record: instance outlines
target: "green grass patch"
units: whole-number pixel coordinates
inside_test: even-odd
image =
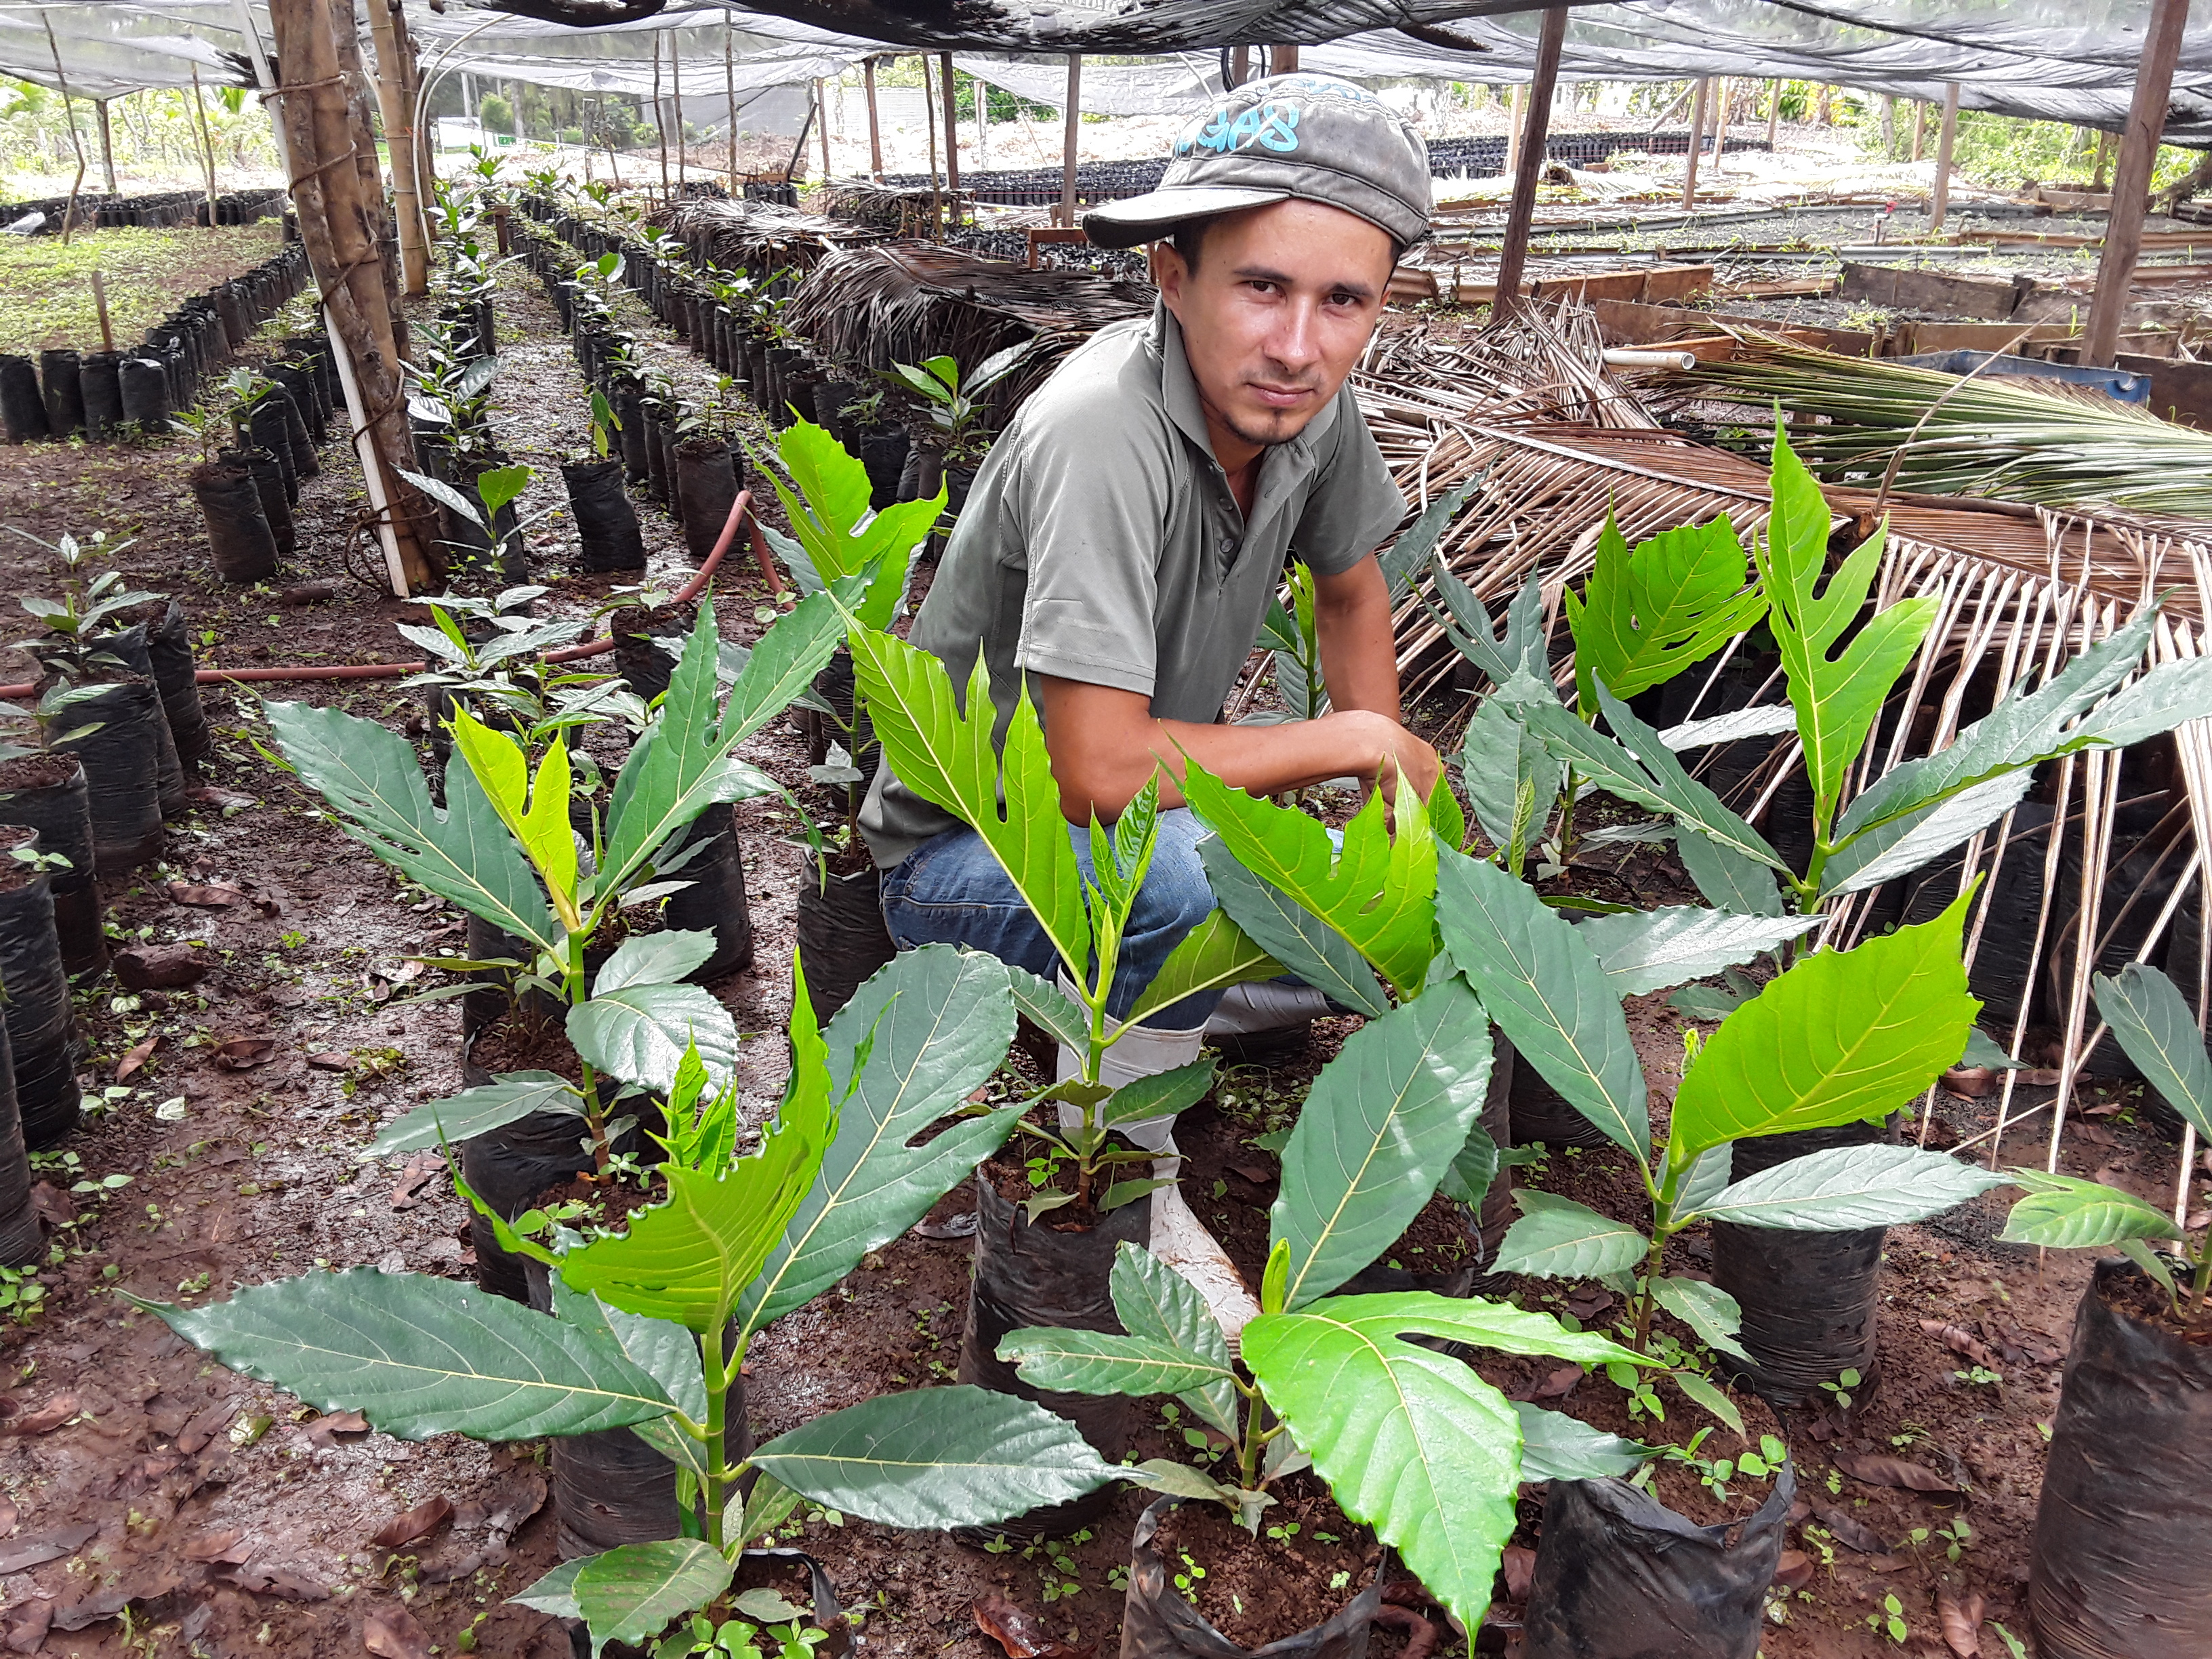
[[[0,351],[32,352],[48,348],[100,349],[101,338],[90,278],[95,270],[103,274],[113,336],[118,349],[140,343],[147,329],[169,314],[182,301],[265,262],[281,248],[281,227],[270,220],[251,227],[150,228],[122,226],[76,234],[66,247],[57,236],[0,239]]]

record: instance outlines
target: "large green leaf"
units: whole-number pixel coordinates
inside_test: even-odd
[[[1624,700],[1665,682],[1754,625],[1767,610],[1764,592],[1750,580],[1747,556],[1728,518],[1667,531],[1630,549],[1609,510],[1595,551],[1595,567],[1579,597],[1570,588],[1561,597],[1575,644],[1578,701],[1583,719],[1595,719],[1594,676]]]
[[[635,984],[596,990],[591,999],[571,1008],[566,1018],[565,1031],[580,1057],[598,1070],[632,1084],[664,1092],[672,1087],[686,1050],[695,1045],[714,1088],[724,1086],[733,1073],[737,1059],[738,1034],[730,1012],[709,993],[697,986],[677,984]]]
[[[1843,842],[1821,866],[1819,896],[1824,900],[1880,884],[1923,866],[2012,811],[2034,785],[2034,771],[2025,768],[1977,783],[1920,808],[1874,825]]]
[[[1512,1402],[1521,1422],[1523,1440],[1520,1478],[1528,1484],[1560,1480],[1590,1480],[1626,1476],[1658,1453],[1656,1449],[1595,1429],[1568,1415],[1518,1401]]]
[[[733,1573],[732,1564],[703,1540],[678,1538],[622,1545],[580,1562],[568,1592],[590,1632],[594,1655],[608,1642],[638,1644],[659,1633],[672,1620],[709,1605],[727,1589]]]
[[[1620,993],[1576,929],[1520,881],[1493,866],[1447,851],[1439,865],[1437,924],[1453,963],[1481,994],[1485,1006],[1527,1063],[1612,1139],[1648,1159],[1650,1146],[1646,1085],[1621,1007]]]
[[[1869,940],[1849,952],[1820,951],[1802,959],[1727,1017],[1704,1047],[1677,1091],[1668,1158],[1678,1167],[1717,1142],[1844,1124],[1887,1114],[1926,1090],[1961,1054],[1980,1004],[1968,994],[1960,941],[1968,893],[1932,921]]]
[[[1694,907],[1667,907],[1648,912],[1632,911],[1590,917],[1578,925],[1577,934],[1597,956],[1606,975],[1623,996],[1645,994],[1714,975],[1796,938],[1822,923],[1820,916],[1759,916]]]
[[[1200,1292],[1177,1271],[1133,1243],[1119,1243],[1109,1282],[1117,1316],[1129,1335],[1164,1343],[1228,1373],[1234,1373],[1227,1340]],[[1239,1434],[1235,1384],[1225,1376],[1181,1394],[1181,1398],[1206,1422],[1234,1439]]]
[[[1039,1328],[1013,1331],[1001,1341],[996,1353],[1000,1359],[1018,1364],[1023,1381],[1052,1391],[1141,1396],[1176,1395],[1231,1382],[1235,1374],[1231,1365],[1200,1360],[1172,1344],[1144,1337],[1077,1328]]]
[[[2192,1126],[2203,1143],[2212,1144],[2212,1060],[2208,1060],[2203,1034],[2183,995],[2162,971],[2133,962],[2115,976],[2095,975],[2097,1006],[2127,1055],[2142,1073],[2148,1085]]]
[[[1649,1282],[1656,1302],[1687,1324],[1698,1340],[1708,1346],[1744,1358],[1750,1358],[1739,1341],[1742,1310],[1731,1295],[1709,1281],[1662,1274]]]
[[[493,1082],[416,1108],[386,1127],[364,1151],[364,1157],[380,1157],[465,1140],[506,1126],[538,1111],[568,1111],[582,1116],[582,1100],[573,1084],[550,1073],[532,1071],[497,1075]]]
[[[632,986],[672,984],[681,981],[710,958],[717,946],[714,934],[709,930],[665,930],[628,938],[612,952],[593,979],[594,995]]]
[[[990,1524],[1034,1508],[1069,1501],[1121,1476],[1121,1469],[1102,1460],[1071,1423],[1029,1401],[970,1385],[956,1385],[882,1395],[817,1418],[757,1449],[752,1465],[817,1504],[888,1524],[916,1529]]]
[[[854,629],[849,636],[860,694],[866,701],[891,771],[908,789],[975,828],[1072,973],[1088,974],[1091,937],[1078,863],[1042,732],[1024,684],[1006,734],[1003,758],[991,740],[994,717],[987,663],[979,651],[963,700],[956,700],[951,679],[937,658],[891,635]]]
[[[1436,889],[1437,842],[1421,806],[1405,791],[1393,832],[1389,806],[1379,790],[1343,829],[1340,849],[1322,824],[1307,814],[1228,787],[1194,760],[1187,763],[1182,793],[1195,815],[1244,868],[1275,887],[1334,929],[1382,975],[1401,998],[1418,994],[1434,953],[1433,901]]]
[[[665,1389],[605,1334],[562,1323],[459,1281],[362,1267],[336,1273],[314,1273],[240,1290],[228,1301],[199,1308],[153,1308],[179,1334],[237,1371],[274,1383],[321,1410],[356,1409],[380,1431],[411,1440],[453,1431],[489,1442],[571,1435],[643,1422],[667,1413],[672,1405]]]
[[[756,645],[728,697],[726,711],[718,714],[718,636],[712,605],[704,602],[652,726],[635,744],[615,782],[610,800],[605,845],[592,891],[602,897],[626,891],[671,836],[688,827],[709,805],[741,799],[776,786],[732,758],[737,747],[787,706],[828,661],[837,642],[840,620],[831,596],[818,594],[778,619]]]
[[[1539,1189],[1520,1188],[1512,1195],[1522,1215],[1510,1225],[1499,1248],[1494,1269],[1541,1277],[1590,1279],[1625,1271],[1640,1263],[1650,1252],[1650,1242],[1643,1234],[1582,1204]]]
[[[1540,578],[1533,573],[1508,606],[1502,634],[1495,632],[1486,606],[1467,586],[1440,564],[1431,572],[1434,586],[1444,601],[1448,617],[1444,631],[1455,647],[1500,689],[1518,680],[1542,689],[1543,695],[1555,702],[1547,658],[1548,632]]]
[[[1858,623],[1882,555],[1886,531],[1878,530],[1827,577],[1830,511],[1817,483],[1792,452],[1778,422],[1772,448],[1771,518],[1753,556],[1771,603],[1767,621],[1779,648],[1815,799],[1816,826],[1824,839],[1848,769],[1857,757],[1883,702],[1918,649],[1936,613],[1937,600],[1923,596],[1893,603],[1866,620],[1839,653],[1836,646]]]
[[[342,828],[417,884],[544,950],[554,950],[563,937],[529,864],[465,766],[448,769],[447,811],[442,817],[434,809],[413,748],[380,724],[332,709],[272,700],[264,705],[279,745],[301,777],[335,807]]]
[[[2011,1180],[2031,1189],[2028,1196],[2013,1206],[2000,1242],[2054,1248],[2104,1248],[2131,1239],[2173,1238],[2183,1235],[2170,1216],[2137,1196],[2100,1182],[2027,1170],[2014,1170]]]
[[[1492,696],[1483,700],[1468,722],[1460,756],[1462,776],[1475,819],[1493,844],[1503,850],[1513,844],[1517,836],[1524,849],[1533,842],[1548,818],[1564,785],[1565,769],[1520,717],[1517,705]]]
[[[815,1181],[740,1306],[748,1329],[762,1328],[842,1279],[866,1253],[905,1233],[934,1202],[1004,1141],[1024,1109],[1020,1102],[956,1123],[923,1140],[929,1126],[954,1114],[1005,1060],[1015,1030],[1006,971],[994,957],[933,944],[905,952],[860,988],[824,1033],[834,1092],[843,1096],[837,1130]],[[854,1078],[854,1064],[865,1043],[867,1055]]]
[[[757,1152],[718,1170],[665,1164],[666,1200],[632,1214],[626,1233],[592,1240],[562,1257],[558,1271],[568,1288],[594,1293],[617,1310],[679,1324],[696,1334],[721,1331],[811,1186],[836,1126],[828,1075],[808,1013],[794,1020],[794,1074],[783,1106]]]
[[[1833,1148],[1791,1159],[1729,1185],[1698,1207],[1706,1218],[1746,1225],[1790,1230],[1835,1231],[1904,1224],[1925,1219],[2009,1180],[1948,1156],[1913,1147],[1873,1145]]]
[[[942,485],[933,498],[902,502],[872,514],[872,488],[865,466],[826,430],[802,418],[784,430],[777,449],[799,492],[796,495],[770,468],[763,468],[817,577],[823,585],[861,573],[880,559],[883,570],[854,611],[860,623],[873,630],[889,627],[900,595],[908,554],[927,538],[945,507],[945,492]]]
[[[1492,1048],[1483,1002],[1454,975],[1432,986],[1418,999],[1360,1028],[1317,1076],[1281,1155],[1281,1182],[1270,1218],[1270,1244],[1288,1243],[1291,1267],[1283,1307],[1296,1309],[1330,1291],[1381,1256],[1426,1205],[1481,1110],[1491,1074]]]
[[[1286,1424],[1347,1516],[1372,1526],[1431,1591],[1473,1630],[1487,1607],[1502,1550],[1516,1525],[1514,1499],[1521,1474],[1522,1428],[1514,1407],[1465,1363],[1404,1340],[1419,1334],[1513,1353],[1550,1355],[1593,1364],[1635,1359],[1626,1350],[1598,1336],[1568,1332],[1553,1318],[1498,1304],[1414,1293],[1327,1298],[1301,1311],[1261,1315],[1244,1328],[1242,1350],[1270,1407]]]
[[[1198,992],[1279,977],[1286,969],[1241,930],[1224,911],[1216,907],[1170,951],[1160,971],[1131,1009],[1127,1024],[1138,1022],[1158,1009],[1168,1007]]]
[[[1325,994],[1346,1007],[1371,1018],[1387,1014],[1393,1004],[1361,953],[1341,934],[1300,903],[1240,865],[1217,836],[1208,835],[1198,842],[1198,854],[1218,903],[1238,927],[1288,973]]]
[[[1416,573],[1428,566],[1443,534],[1474,493],[1483,487],[1484,477],[1479,472],[1461,485],[1435,497],[1390,547],[1378,556],[1378,562],[1395,601],[1400,585],[1411,586]]]

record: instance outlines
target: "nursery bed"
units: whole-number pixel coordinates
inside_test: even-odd
[[[104,276],[112,333],[119,348],[134,343],[183,297],[204,292],[270,258],[283,243],[282,226],[273,219],[246,226],[152,228],[118,227],[78,232],[64,247],[58,236],[8,238],[0,241],[0,352],[30,353],[50,348],[101,349],[101,337],[90,277],[95,270]]]
[[[432,1156],[358,1161],[380,1122],[459,1085],[459,1006],[397,1003],[423,982],[405,957],[459,951],[461,914],[398,883],[255,750],[252,699],[234,692],[214,703],[213,799],[172,832],[172,864],[111,895],[117,927],[153,944],[200,939],[212,969],[191,991],[125,994],[110,978],[79,1003],[93,1048],[82,1070],[105,1109],[43,1172],[58,1217],[76,1216],[42,1315],[0,1334],[0,1577],[10,1613],[39,1600],[85,1622],[45,1637],[47,1654],[352,1655],[375,1643],[557,1659],[568,1639],[544,1615],[501,1602],[556,1559],[541,1447],[485,1448],[448,1436],[415,1446],[349,1428],[213,1364],[116,1294],[198,1301],[325,1262],[471,1276],[465,1212]],[[1899,1650],[1866,1621],[1893,1595],[1905,1609],[1909,1650],[1942,1652],[1937,1596],[1983,1595],[1990,1619],[2023,1632],[2027,1537],[2067,1330],[2090,1264],[1994,1243],[1998,1206],[1987,1200],[1890,1237],[1878,1385],[1856,1404],[1775,1423],[1753,1403],[1749,1432],[1784,1431],[1800,1461],[1802,1585],[1764,1644],[1770,1659],[1854,1659]],[[336,444],[301,497],[303,555],[275,584],[241,592],[212,585],[183,477],[198,450],[185,439],[100,451],[0,449],[0,489],[21,529],[139,536],[121,562],[137,585],[184,599],[204,659],[234,665],[391,661],[415,654],[392,625],[425,617],[349,577],[342,549],[361,501],[358,471]],[[881,1654],[1000,1659],[970,1611],[976,1597],[1000,1590],[1081,1652],[1116,1650],[1128,1539],[1146,1495],[1122,1491],[1088,1539],[1000,1554],[815,1513],[800,1531]],[[837,1288],[769,1330],[749,1352],[749,1418],[763,1438],[881,1392],[947,1379],[957,1357],[970,1248],[956,1219],[973,1201],[964,1184]],[[1315,1071],[1352,1028],[1339,1021],[1279,1066],[1236,1070],[1182,1123],[1186,1195],[1256,1283],[1276,1162],[1255,1140],[1284,1126]],[[738,1020],[748,1120],[764,1121],[781,1091],[799,853],[786,810],[757,800],[738,808],[757,948],[756,965],[712,987]],[[554,464],[575,453],[586,424],[583,385],[540,291],[516,270],[502,278],[494,422],[514,457],[539,470],[523,508],[562,505]],[[1620,1389],[1547,1362],[1485,1363],[1492,1382],[1614,1431],[1684,1444],[1708,1420],[1671,1395],[1668,1421],[1631,1420]],[[2124,1110],[2069,1132],[2064,1167],[2136,1185],[2171,1157],[2157,1132]],[[582,616],[616,597],[608,579],[574,571],[573,531],[560,512],[536,531],[551,612]],[[1618,1152],[1557,1153],[1526,1179],[1602,1206],[1626,1202],[1635,1180]],[[1678,1018],[1656,996],[1632,1004],[1632,1026],[1657,1097],[1668,1096],[1682,1050]],[[732,559],[716,588],[725,637],[750,641],[774,614],[749,562]],[[289,688],[288,694],[403,726],[420,708],[387,682]],[[672,522],[642,510],[649,585],[667,592],[690,568]],[[1353,1537],[1316,1485],[1294,1483],[1268,1522]],[[804,788],[805,746],[778,720],[746,746],[744,758]],[[712,395],[712,374],[638,313],[648,354],[697,398]],[[1602,1325],[1604,1291],[1531,1280],[1522,1300]],[[452,1519],[392,1550],[369,1541],[393,1515],[443,1496]],[[1995,1103],[1938,1097],[1931,1146],[1978,1132]],[[1194,1458],[1188,1429],[1148,1405],[1137,1455]],[[19,593],[51,580],[40,549],[8,537],[0,572]],[[248,901],[209,909],[175,902],[167,883],[234,884]],[[1913,1463],[1963,1500],[1879,1483],[1898,1469],[1866,1457]],[[274,1040],[264,1062],[226,1070],[212,1051],[240,1036]],[[1679,866],[1639,853],[1634,880],[1656,895],[1680,882]],[[1440,1253],[1431,1217],[1392,1255],[1408,1269]],[[1268,1550],[1306,1547],[1262,1535],[1224,1574],[1249,1583]],[[2039,1119],[2007,1139],[2004,1162],[2041,1163]],[[1661,1474],[1662,1493],[1693,1509],[1701,1490],[1680,1463]],[[281,590],[311,578],[332,581],[337,597],[293,608]],[[1382,1626],[1373,1650],[1395,1659],[1403,1632]],[[1969,1522],[1957,1562],[1936,1528]],[[1677,1245],[1676,1269],[1703,1267],[1695,1239]],[[1458,716],[1447,702],[1422,711],[1431,728]],[[1741,1449],[1717,1429],[1703,1456]]]

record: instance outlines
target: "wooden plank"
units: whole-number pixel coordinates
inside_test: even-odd
[[[2167,110],[2169,94],[2190,9],[2190,0],[2153,0],[2112,186],[2113,201],[2088,325],[2085,361],[2095,367],[2112,364],[2129,310],[2129,288],[2140,249],[2150,182]]]
[[[2024,294],[2034,286],[2030,279],[2002,280],[1956,275],[1934,270],[1847,262],[1843,264],[1838,297],[1897,309],[1932,312],[1960,318],[2001,319],[2013,316]]]
[[[2117,354],[2116,368],[2132,372],[2147,373],[2152,377],[2148,406],[2161,417],[2179,424],[2212,429],[2212,363],[2187,362],[2124,350]]]
[[[1671,264],[1648,267],[1644,271],[1639,294],[1622,297],[1638,298],[1646,303],[1662,303],[1705,295],[1712,289],[1715,268],[1710,264]]]

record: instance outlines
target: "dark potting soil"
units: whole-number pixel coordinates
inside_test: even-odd
[[[74,760],[41,752],[0,763],[0,793],[54,787],[66,782],[78,771],[78,764]]]
[[[998,1194],[1011,1203],[1023,1204],[1045,1189],[1031,1182],[1026,1160],[1047,1152],[1047,1144],[1023,1134],[1018,1128],[1012,1138],[981,1167]],[[1036,1224],[1056,1232],[1086,1231],[1097,1225],[1103,1216],[1090,1201],[1079,1200],[1045,1212]],[[1150,1162],[1112,1166],[1110,1173],[1102,1171],[1108,1184],[1116,1180],[1150,1178]],[[1064,1192],[1075,1189],[1075,1176],[1072,1169],[1063,1168],[1048,1184]],[[1109,1144],[1128,1148],[1117,1139]],[[1050,1111],[1055,1109],[1049,1103],[1041,1109]]]
[[[27,826],[0,823],[0,892],[15,892],[29,884],[40,872],[29,866],[9,855],[15,849],[32,842],[37,838],[38,831]]]
[[[573,1080],[580,1079],[581,1064],[557,1019],[534,1025],[525,1021],[501,1021],[478,1034],[471,1054],[475,1063],[487,1071],[497,1073],[541,1069]]]
[[[1189,1501],[1166,1512],[1153,1539],[1166,1570],[1169,1589],[1187,1600],[1224,1636],[1249,1651],[1323,1622],[1372,1580],[1382,1554],[1366,1530],[1346,1519],[1311,1474],[1299,1474],[1280,1484],[1278,1504],[1266,1510],[1258,1537],[1250,1536],[1219,1504]],[[1221,1466],[1221,1473],[1233,1475],[1233,1459]]]
[[[2178,1267],[2173,1276],[2183,1289],[2183,1306],[2179,1317],[2164,1289],[2144,1274],[2112,1275],[2097,1284],[2097,1293],[2105,1305],[2124,1316],[2171,1335],[2176,1335],[2191,1346],[2212,1346],[2212,1297],[2200,1308],[2191,1309],[2187,1283]]]

